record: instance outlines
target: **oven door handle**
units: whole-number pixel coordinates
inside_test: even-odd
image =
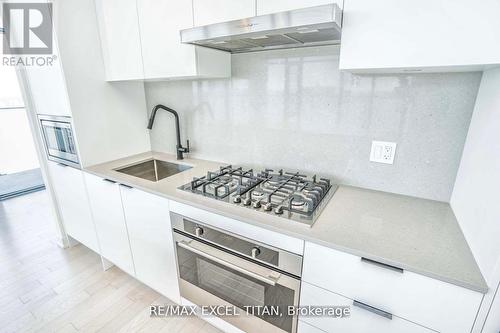
[[[277,283],[277,278],[270,277],[266,277],[259,274],[251,271],[229,262],[225,260],[221,259],[216,256],[194,247],[188,242],[184,241],[180,241],[176,243],[181,247],[185,249],[208,259],[234,270],[249,276],[274,287]]]

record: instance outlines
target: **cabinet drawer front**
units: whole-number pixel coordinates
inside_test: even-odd
[[[350,316],[345,318],[323,317],[300,317],[300,320],[304,322],[327,332],[337,333],[338,332],[348,333],[353,332],[380,332],[389,333],[394,332],[417,333],[427,333],[433,331],[424,327],[398,317],[394,316],[390,319],[363,308],[357,306],[353,306],[353,300],[303,282],[301,290],[301,306],[350,306]]]
[[[482,298],[482,294],[444,282],[407,271],[403,272],[363,260],[359,257],[307,242],[305,246],[303,280],[325,289],[382,309],[401,317],[442,332],[469,332],[472,326]],[[455,320],[445,319],[451,317]]]

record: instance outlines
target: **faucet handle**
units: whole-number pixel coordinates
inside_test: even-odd
[[[190,151],[190,143],[188,138],[187,141],[186,153],[189,153]]]

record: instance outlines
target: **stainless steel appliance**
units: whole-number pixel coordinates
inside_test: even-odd
[[[62,164],[78,168],[81,168],[71,123],[71,118],[62,116],[39,115],[38,117],[40,122],[41,129],[48,159]]]
[[[245,170],[240,167],[236,168],[230,165],[213,172],[208,172],[206,176],[199,178],[194,178],[191,182],[180,187],[180,189],[255,210],[297,221],[309,226],[313,224],[338,187],[328,179],[315,177],[317,176],[308,177],[297,172],[293,173],[268,169],[257,173],[252,170]]]
[[[288,314],[288,306],[298,306],[302,265],[302,256],[295,254],[210,226],[171,212],[171,218],[176,249],[180,291],[182,297],[199,306],[234,306],[238,311],[239,316],[227,316],[223,319],[246,332],[284,332],[295,333],[297,328],[297,318]],[[254,310],[263,308],[279,310],[271,314]]]
[[[275,13],[226,22],[218,23],[181,30],[181,42],[237,53],[258,51],[281,48],[291,48],[311,46],[339,44],[341,36],[342,11],[336,3]]]

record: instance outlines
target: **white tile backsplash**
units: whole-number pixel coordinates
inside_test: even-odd
[[[289,169],[315,173],[334,178],[337,182],[374,189],[449,202],[482,73],[355,75],[338,70],[338,46],[239,54],[232,56],[232,79],[186,81],[152,82],[146,84],[146,95],[149,109],[160,102],[179,111],[183,143],[187,137],[191,140],[192,156],[235,164]],[[160,111],[151,134],[152,150],[174,153],[175,137],[173,116]],[[398,151],[393,165],[369,162],[372,140],[396,142]]]

